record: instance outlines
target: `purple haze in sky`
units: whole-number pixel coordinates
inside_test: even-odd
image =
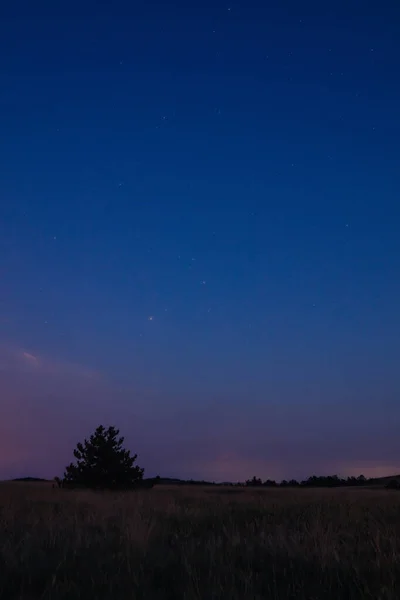
[[[148,475],[158,474],[219,480],[242,480],[255,471],[265,478],[304,477],[312,473],[326,473],[382,475],[400,471],[400,465],[395,458],[399,449],[394,422],[388,423],[387,414],[375,415],[372,405],[356,416],[352,412],[351,402],[338,413],[333,393],[327,395],[322,406],[312,386],[307,384],[308,402],[305,406],[300,403],[289,408],[279,400],[279,395],[290,390],[290,386],[281,381],[277,388],[278,392],[273,401],[258,403],[246,414],[242,407],[240,393],[229,402],[222,396],[194,406],[175,396],[169,399],[154,389],[135,389],[134,384],[122,387],[110,382],[98,372],[81,366],[45,358],[20,349],[1,347],[2,403],[0,468],[3,478],[34,474],[38,476],[51,477],[62,472],[63,468],[71,459],[76,442],[84,438],[100,423],[111,424],[118,423],[129,447],[140,454],[139,464],[144,464]]]

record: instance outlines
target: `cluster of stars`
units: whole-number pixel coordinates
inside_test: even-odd
[[[154,322],[155,318],[154,315],[149,315],[147,319],[149,323],[150,322]],[[162,122],[166,122],[168,119],[167,115],[163,114],[160,118]],[[120,180],[117,184],[118,188],[124,187],[124,182]],[[206,280],[204,279],[200,281],[200,286],[206,286]],[[217,115],[221,115],[221,108],[216,108],[215,111]],[[192,257],[191,264],[188,265],[190,270],[196,259]],[[226,9],[228,13],[232,14],[232,7],[228,6]],[[293,162],[289,164],[293,169],[297,164]],[[124,63],[124,61],[122,59],[118,62],[121,67]],[[292,57],[294,52],[290,51],[288,56]],[[251,211],[251,216],[255,216],[257,213]],[[216,29],[212,29],[212,33],[216,35]],[[374,52],[374,48],[370,47],[370,53]],[[211,313],[211,308],[207,308],[207,313]],[[264,59],[269,60],[269,55],[266,55]],[[299,24],[303,23],[303,19],[299,19]],[[347,222],[344,227],[349,228],[349,224]],[[216,236],[216,232],[214,230],[211,235]],[[332,53],[332,48],[328,48],[329,53]],[[57,236],[53,236],[53,240],[57,240]],[[181,255],[178,255],[178,260],[181,260]],[[313,302],[312,306],[314,307],[317,305]],[[333,76],[333,72],[330,72],[330,76]],[[343,71],[339,74],[343,77]],[[160,127],[160,125],[156,125],[156,129]],[[359,91],[356,94],[357,98],[359,95]],[[371,128],[375,131],[375,126]],[[329,155],[328,159],[333,159]],[[343,120],[342,116],[338,117]],[[167,312],[167,308],[165,308],[165,312]],[[144,334],[140,334],[141,336]]]

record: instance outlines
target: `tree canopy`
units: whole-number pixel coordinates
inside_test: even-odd
[[[119,437],[119,430],[112,426],[106,428],[100,425],[91,436],[82,443],[78,443],[74,452],[75,462],[66,467],[64,475],[64,481],[66,485],[96,489],[128,489],[133,487],[143,479],[144,469],[134,464],[137,458],[136,454],[131,456],[130,451],[123,448],[124,437]]]

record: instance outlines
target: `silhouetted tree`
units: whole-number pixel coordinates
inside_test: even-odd
[[[357,484],[357,478],[354,476],[349,476],[346,481],[346,485],[351,486],[356,486]]]
[[[294,479],[292,479],[288,482],[288,486],[293,487],[298,487],[300,485],[298,481]]]
[[[327,476],[314,476],[316,475],[310,477],[306,480],[301,482],[301,486],[308,487],[337,487],[342,486],[347,484],[346,480],[340,479],[337,475]]]
[[[137,458],[136,454],[131,456],[129,451],[123,448],[124,437],[119,437],[119,430],[112,426],[107,429],[103,426],[99,426],[91,436],[82,443],[78,443],[74,453],[76,464],[71,463],[66,469],[64,474],[63,487],[86,487],[94,489],[126,489],[134,487],[142,481],[144,469],[134,464]]]
[[[246,486],[251,486],[255,487],[258,486],[262,486],[262,481],[261,479],[256,477],[257,476],[252,476],[254,477],[250,480],[247,480],[246,482]]]
[[[263,486],[268,487],[276,487],[277,485],[276,481],[268,479],[263,483]]]

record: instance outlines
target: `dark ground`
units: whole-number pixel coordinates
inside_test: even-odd
[[[0,483],[0,598],[6,600],[97,600],[189,600],[202,599],[259,600],[263,599],[330,600],[397,600],[400,596],[400,494],[395,491],[356,489],[283,490],[210,487],[159,486],[149,490],[118,494],[52,489],[51,484],[35,483]]]

